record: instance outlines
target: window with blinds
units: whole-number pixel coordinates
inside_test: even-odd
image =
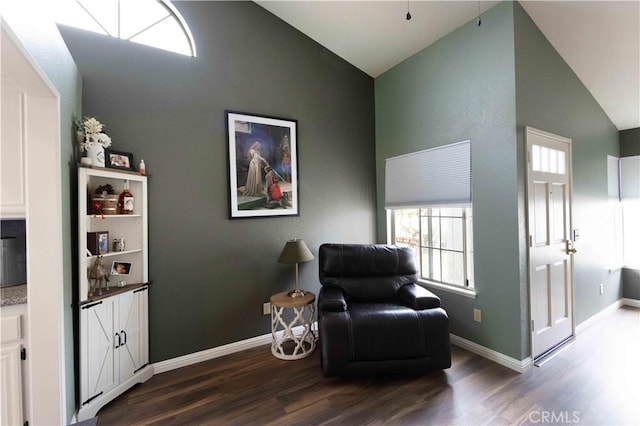
[[[442,207],[467,207],[471,205],[472,198],[471,163],[471,144],[469,140],[399,156],[388,158],[385,163],[385,208],[414,207],[419,206]]]
[[[611,237],[609,253],[611,257],[610,262],[612,269],[617,269],[623,266],[640,267],[640,219],[640,171],[640,156],[618,158],[608,155],[607,162],[609,206],[610,212],[610,233]]]
[[[425,284],[464,294],[473,294],[474,283],[472,215],[471,141],[465,141],[387,159],[385,166],[385,206],[388,210],[390,228],[389,243],[414,246],[420,279]]]

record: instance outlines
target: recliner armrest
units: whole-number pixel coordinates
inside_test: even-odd
[[[402,304],[415,310],[422,310],[426,309],[437,308],[441,306],[440,298],[425,288],[414,283],[403,286],[399,289],[398,294],[400,300]]]
[[[336,312],[345,312],[347,309],[347,303],[343,293],[340,289],[334,288],[322,287],[318,299],[318,309],[323,311]]]

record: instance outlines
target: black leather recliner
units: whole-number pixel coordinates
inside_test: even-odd
[[[440,306],[440,299],[431,292],[417,284],[417,272],[413,248],[387,245],[338,244],[322,244],[319,249],[319,275],[322,286],[318,299],[318,322],[322,372],[326,376],[360,373],[420,373],[435,369],[443,369],[451,366],[448,315]]]

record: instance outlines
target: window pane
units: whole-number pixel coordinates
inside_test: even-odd
[[[106,30],[112,37],[118,37],[118,0],[80,0],[80,2],[84,7]]]
[[[131,41],[167,50],[186,55],[191,55],[191,51],[189,43],[177,21],[171,18],[168,18],[129,40]]]
[[[464,257],[462,253],[447,251],[442,251],[441,255],[442,257],[442,282],[463,286],[464,284]]]
[[[436,250],[423,248],[422,251],[422,278],[429,279],[435,281],[441,281],[440,254],[440,250]]]
[[[120,36],[123,39],[127,39],[164,18],[170,16],[169,12],[156,0],[137,0],[135,1],[121,1],[120,5],[121,11],[120,17],[121,21]]]
[[[565,174],[566,172],[565,162],[566,160],[566,156],[564,151],[558,151],[558,173],[561,174]]]
[[[60,4],[62,5],[59,9],[57,22],[85,30],[95,32],[100,34],[107,35],[104,29],[98,25],[98,24],[89,14],[89,13],[82,8],[73,0],[68,0]]]
[[[532,167],[533,171],[540,171],[541,169],[541,150],[539,145],[532,145]]]
[[[441,225],[441,247],[447,249],[463,251],[464,247],[463,240],[463,219],[447,218],[442,217],[440,221]]]
[[[436,217],[431,219],[430,234],[430,239],[427,243],[428,246],[435,248],[441,248],[441,240],[440,219]]]
[[[558,150],[553,149],[549,149],[550,157],[549,163],[550,165],[550,170],[548,170],[552,173],[557,173],[558,157]]]
[[[394,244],[401,244],[413,246],[417,251],[420,245],[419,234],[420,234],[419,221],[419,209],[405,209],[401,210],[394,210],[395,228]]]

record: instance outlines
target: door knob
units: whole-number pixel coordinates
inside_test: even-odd
[[[577,253],[577,249],[573,248],[568,248],[567,250],[567,254],[573,254]]]

